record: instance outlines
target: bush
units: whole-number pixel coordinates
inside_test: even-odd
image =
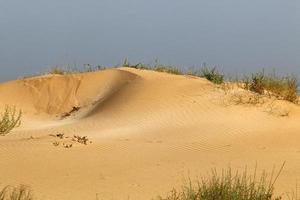
[[[279,175],[283,167],[282,167],[277,175],[274,179],[267,180],[267,176],[264,172],[258,180],[256,177],[256,172],[251,176],[248,175],[246,169],[241,175],[237,172],[233,173],[231,169],[225,170],[219,176],[215,169],[212,172],[211,178],[207,179],[204,178],[196,184],[192,184],[191,180],[190,182],[179,191],[174,190],[165,198],[160,197],[157,199],[164,200],[280,200],[282,197],[274,197],[273,191],[274,191],[273,186]]]
[[[159,72],[163,72],[173,74],[179,75],[183,74],[180,70],[174,67],[170,66],[158,65],[160,66],[156,66],[152,69]]]
[[[200,76],[205,78],[210,81],[216,84],[222,84],[224,81],[224,75],[217,71],[216,67],[212,68],[208,68],[205,64],[201,70]]]
[[[49,74],[52,74],[63,75],[67,73],[68,73],[68,71],[64,69],[57,67],[53,67],[55,68],[50,69]]]
[[[28,186],[21,185],[17,187],[7,186],[4,189],[0,190],[0,200],[33,200],[33,196],[31,191]]]
[[[251,79],[246,79],[246,81],[244,81],[245,88],[251,91],[255,92],[259,94],[267,94],[271,96],[275,96],[276,98],[289,101],[294,103],[298,103],[298,95],[297,97],[298,90],[298,86],[299,84],[297,78],[292,76],[280,77],[279,77],[275,75],[266,75],[263,70],[262,72],[257,73],[252,75]]]
[[[0,134],[1,136],[6,135],[10,132],[13,128],[18,127],[21,125],[21,118],[22,114],[21,110],[17,112],[16,108],[14,106],[13,108],[6,106],[4,111],[0,119]]]

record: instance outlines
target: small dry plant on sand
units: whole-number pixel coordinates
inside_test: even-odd
[[[76,143],[84,145],[87,145],[92,143],[87,136],[83,136],[75,135],[72,137],[66,136],[62,133],[59,133],[55,134],[50,134],[49,136],[57,138],[63,141],[54,141],[52,144],[57,147],[58,146],[62,145],[65,148],[72,148]]]
[[[82,136],[74,135],[72,140],[81,144],[87,145],[89,140],[87,137],[88,136]]]
[[[230,168],[222,171],[221,175],[216,172],[218,171],[212,170],[211,178],[203,178],[194,185],[191,180],[179,191],[174,189],[171,192],[166,198],[158,197],[159,200],[279,200],[283,198],[279,197],[274,197],[274,185],[278,177],[282,170],[284,165],[282,165],[281,169],[275,177],[273,172],[269,180],[267,177],[267,175],[264,171],[261,176],[257,178],[256,169],[254,175],[248,175],[247,170],[242,173],[237,172],[233,172]]]
[[[5,109],[0,118],[0,136],[2,136],[7,135],[10,131],[16,127],[19,127],[21,124],[21,120],[22,112],[21,110],[17,111],[15,107],[12,107],[6,106]]]
[[[4,187],[1,191],[0,189],[0,200],[34,200],[33,195],[29,187],[28,187],[24,185],[21,185],[17,187],[8,186]]]

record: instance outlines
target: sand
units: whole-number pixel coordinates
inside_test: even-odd
[[[49,75],[7,82],[0,84],[0,109],[7,105],[14,105],[23,111],[22,125],[12,131],[9,135],[0,137],[0,186],[25,184],[30,186],[38,199],[54,200],[61,199],[133,199],[151,199],[159,195],[166,195],[173,187],[179,188],[186,177],[194,178],[207,175],[211,168],[221,169],[230,166],[234,169],[242,170],[247,166],[250,171],[257,165],[259,170],[266,169],[270,172],[274,166],[278,169],[285,160],[286,164],[276,184],[276,193],[281,194],[295,188],[296,180],[300,178],[300,124],[300,107],[287,102],[267,98],[255,103],[250,101],[251,93],[232,87],[217,86],[202,78],[126,68],[120,68],[95,72],[66,75]],[[87,136],[92,143],[85,145],[71,140],[74,135]],[[75,107],[80,109],[67,117],[62,118]],[[63,139],[52,136],[60,133],[65,135]],[[63,144],[67,145],[72,144],[72,148],[64,148]],[[55,141],[60,145],[54,146]]]

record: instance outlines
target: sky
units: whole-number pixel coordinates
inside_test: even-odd
[[[139,62],[150,63],[157,59],[163,64],[174,65],[180,68],[196,67],[205,62],[212,66],[216,66],[225,73],[232,74],[240,74],[249,73],[263,68],[275,70],[284,73],[292,73],[300,75],[300,0],[171,0],[50,0],[0,0],[0,81],[14,79],[47,71],[53,66],[57,66],[90,64],[112,66],[120,64],[127,57],[132,63]]]

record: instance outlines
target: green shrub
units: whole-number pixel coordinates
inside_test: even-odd
[[[201,70],[201,73],[200,74],[196,73],[196,75],[203,77],[212,82],[216,84],[222,84],[224,81],[224,75],[217,71],[216,67],[210,68],[205,65],[204,65]]]
[[[252,75],[251,79],[247,78],[244,82],[245,88],[251,91],[255,92],[259,94],[267,94],[271,96],[275,96],[276,98],[289,101],[294,103],[298,103],[298,87],[299,83],[297,78],[292,76],[279,77],[275,75],[266,75],[263,70],[262,72],[257,73]]]
[[[6,135],[14,128],[20,126],[21,122],[22,111],[20,109],[17,113],[17,111],[15,107],[12,107],[6,106],[4,111],[0,119],[0,136],[2,136]]]
[[[68,73],[68,71],[64,69],[57,67],[52,67],[54,68],[50,69],[49,74],[52,74],[63,75],[67,73]]]
[[[1,190],[0,191],[0,200],[33,200],[33,196],[31,191],[29,187],[22,185],[21,185],[17,187],[7,186]]]
[[[248,175],[246,170],[241,174],[237,172],[234,173],[230,168],[222,172],[221,176],[214,169],[212,172],[212,176],[209,178],[204,178],[193,185],[191,181],[186,185],[179,191],[173,189],[169,195],[166,198],[158,197],[158,199],[163,200],[280,200],[282,197],[274,197],[274,184],[278,177],[283,167],[282,167],[277,175],[274,179],[267,180],[267,176],[265,172],[258,179],[256,176],[256,171],[253,176]]]
[[[173,74],[179,75],[183,74],[180,70],[174,67],[170,66],[169,66],[159,65],[161,66],[156,66],[152,69],[159,72],[163,72]]]

